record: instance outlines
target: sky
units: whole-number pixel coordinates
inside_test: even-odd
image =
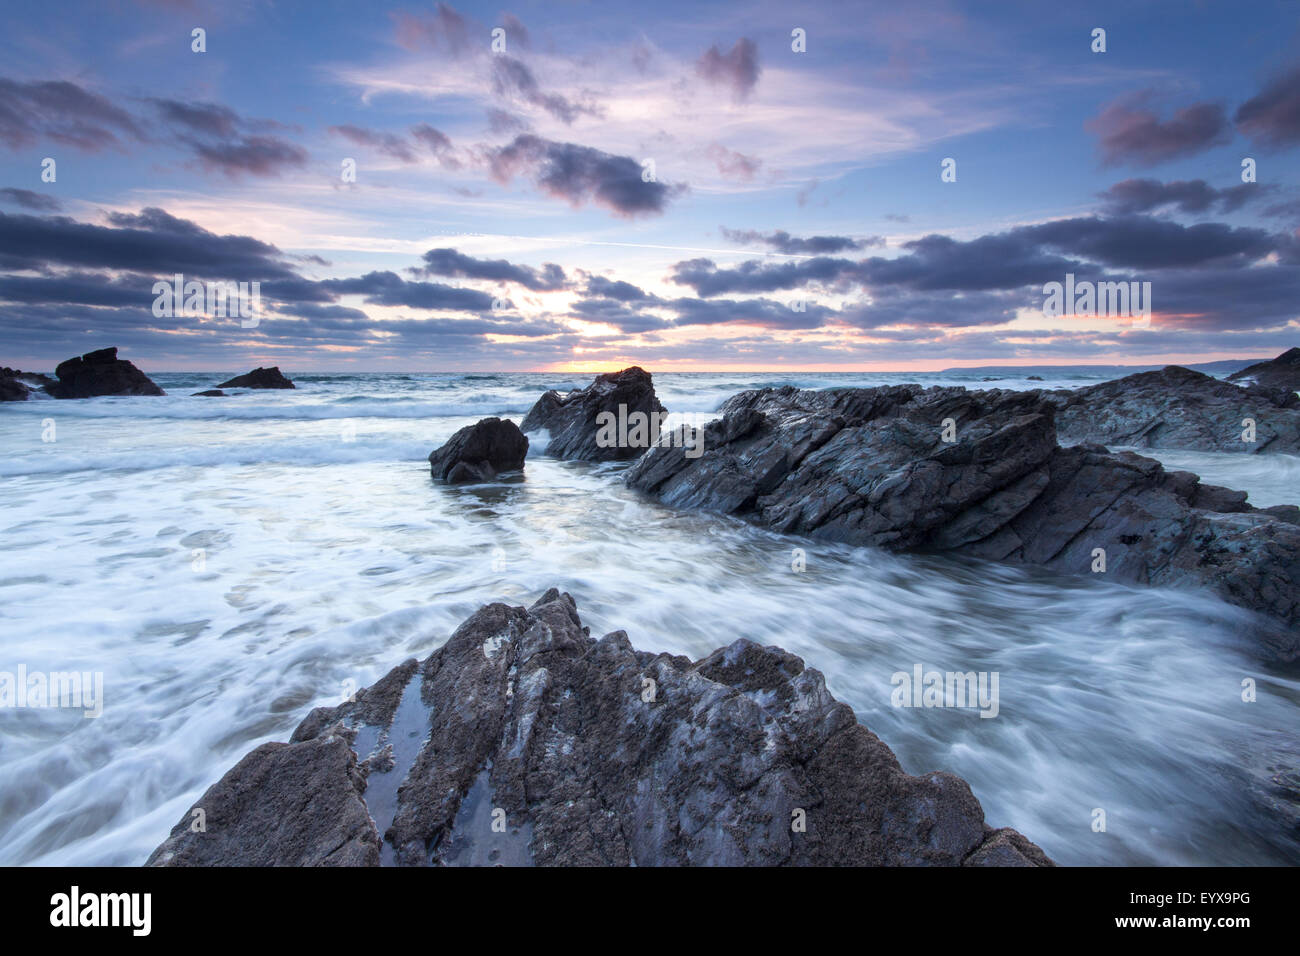
[[[225,371],[273,364],[292,371],[610,370],[636,364],[655,370],[929,370],[973,365],[1156,364],[1270,357],[1300,343],[1300,2],[1255,2],[742,3],[553,0],[486,4],[142,0],[2,2],[0,38],[0,364],[39,372],[77,354],[112,345],[146,371]],[[1074,281],[1150,283],[1150,315],[1046,314],[1045,285]],[[255,320],[160,306],[157,282],[258,283]]]

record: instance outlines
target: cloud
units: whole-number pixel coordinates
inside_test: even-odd
[[[149,100],[161,117],[176,133],[176,138],[191,150],[203,168],[234,178],[245,175],[276,176],[287,170],[305,166],[309,156],[303,148],[281,137],[270,134],[269,129],[281,128],[281,124],[271,121],[246,119],[221,104],[153,98]]]
[[[543,92],[532,72],[522,61],[504,54],[492,56],[491,74],[494,93],[499,96],[518,99],[540,108],[567,125],[571,125],[580,115],[600,116],[603,112],[595,104],[588,102],[576,102],[558,94]]]
[[[1282,148],[1300,144],[1300,66],[1275,78],[1258,94],[1239,107],[1234,118],[1238,130],[1259,145],[1272,148]]]
[[[384,133],[351,125],[329,126],[329,131],[357,145],[367,147],[404,163],[415,163],[417,158],[410,145],[402,138],[390,133]]]
[[[529,134],[517,136],[509,145],[488,152],[492,176],[499,182],[507,184],[515,175],[526,172],[532,175],[537,186],[550,195],[566,200],[576,207],[589,203],[598,204],[623,217],[663,214],[669,201],[685,188],[642,179],[642,166],[630,157],[613,155],[590,147],[552,141]]]
[[[740,244],[764,243],[780,253],[791,255],[824,255],[876,246],[885,245],[884,237],[875,236],[860,240],[842,236],[813,236],[805,238],[794,237],[784,230],[777,230],[769,234],[753,230],[733,230],[720,226],[721,234],[729,241]]]
[[[424,265],[411,270],[417,274],[464,278],[516,283],[530,290],[541,292],[562,290],[569,287],[563,268],[556,264],[547,262],[539,271],[528,266],[514,264],[503,259],[491,260],[474,258],[449,248],[428,250],[423,256]]]
[[[312,285],[333,295],[361,295],[368,304],[409,307],[432,310],[442,309],[475,312],[491,311],[494,297],[478,290],[460,288],[439,283],[406,281],[392,271],[372,271],[360,277],[322,280]],[[273,286],[272,293],[279,291]]]
[[[696,73],[711,84],[729,87],[735,102],[746,101],[755,87],[761,72],[755,43],[747,38],[741,38],[735,43],[730,51],[724,54],[715,43],[696,61]]]
[[[0,214],[0,255],[10,256],[25,269],[41,269],[52,265],[121,270],[150,274],[182,273],[204,279],[250,281],[256,279],[288,278],[295,275],[278,248],[248,236],[216,235],[187,220],[182,220],[151,206],[136,214],[112,213],[107,218],[114,228],[80,222],[67,217],[44,217]]]
[[[1171,206],[1182,212],[1191,214],[1208,212],[1217,204],[1221,213],[1234,212],[1249,201],[1260,196],[1268,188],[1262,184],[1246,183],[1221,189],[1210,186],[1203,180],[1175,181],[1164,183],[1151,179],[1127,179],[1114,185],[1099,195],[1105,201],[1109,211],[1118,215],[1144,213]]]
[[[455,9],[444,3],[439,2],[434,13],[428,16],[399,12],[392,15],[395,22],[397,42],[408,50],[415,50],[426,47],[444,51],[458,57],[471,50],[475,44],[471,39],[466,19]],[[483,44],[486,49],[488,35],[484,34]]]
[[[1097,135],[1104,162],[1108,164],[1127,163],[1149,166],[1198,153],[1227,141],[1231,131],[1223,106],[1217,103],[1203,102],[1176,110],[1169,120],[1161,120],[1157,113],[1145,107],[1153,94],[1149,90],[1120,99],[1106,106],[1098,116],[1085,123],[1085,128]]]
[[[24,148],[44,139],[90,152],[121,146],[123,138],[142,142],[147,138],[134,117],[102,96],[68,81],[20,82],[0,76],[0,140],[12,149]]]
[[[7,187],[0,190],[0,196],[13,204],[25,209],[37,211],[56,211],[61,209],[61,203],[56,197],[19,188]]]
[[[791,262],[771,263],[752,259],[729,269],[719,269],[711,259],[699,258],[677,262],[667,281],[688,286],[704,297],[736,292],[755,293],[802,288],[811,285],[902,285],[918,289],[975,291],[1018,288],[1060,280],[1066,272],[1085,273],[1098,268],[1156,270],[1220,263],[1246,265],[1272,254],[1295,255],[1294,244],[1259,229],[1231,227],[1221,223],[1204,223],[1191,226],[1144,216],[1112,218],[1082,217],[1026,226],[965,241],[934,233],[901,245],[907,254],[894,258],[873,257],[859,261],[821,256]]]
[[[762,161],[757,158],[745,155],[739,152],[730,150],[716,143],[708,145],[706,152],[710,159],[715,163],[720,174],[732,178],[744,181],[751,181],[762,165]]]
[[[633,284],[620,280],[612,280],[606,277],[593,275],[588,277],[587,291],[589,295],[605,297],[623,302],[646,301],[655,298]]]

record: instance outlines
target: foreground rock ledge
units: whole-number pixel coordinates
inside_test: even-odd
[[[626,483],[675,507],[700,508],[738,515],[779,532],[887,549],[954,553],[982,559],[1027,564],[1129,584],[1205,589],[1236,605],[1260,612],[1249,624],[1264,656],[1291,662],[1300,654],[1300,509],[1290,505],[1255,510],[1244,493],[1203,483],[1191,472],[1165,470],[1158,462],[1129,452],[1114,454],[1099,445],[1058,446],[1053,400],[1041,392],[967,391],[963,388],[903,386],[802,391],[787,387],[739,393],[721,405],[722,418],[704,426],[703,455],[687,458],[682,440],[653,447],[626,472]],[[944,441],[945,422],[950,422],[952,442]]]
[[[493,604],[481,608],[424,662],[407,661],[341,707],[313,709],[287,743],[267,743],[248,754],[194,805],[204,811],[207,832],[192,832],[193,811],[186,813],[147,865],[731,865],[1053,865],[1039,848],[1012,829],[991,829],[965,781],[945,772],[912,777],[902,771],[893,753],[826,690],[822,674],[780,649],[739,640],[699,661],[635,651],[621,630],[595,641],[580,621],[572,597],[551,589],[529,609]],[[795,810],[803,810],[807,832],[792,832]],[[505,833],[492,828],[504,810]]]

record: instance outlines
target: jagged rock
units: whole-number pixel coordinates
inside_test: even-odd
[[[277,367],[263,368],[259,367],[249,372],[219,384],[218,388],[283,389],[295,389],[294,383],[284,376]]]
[[[207,832],[193,833],[188,812],[149,858],[148,865],[459,864],[582,865],[1053,865],[1041,850],[1014,830],[990,828],[966,782],[948,773],[904,774],[893,752],[827,692],[822,675],[791,654],[741,639],[701,660],[635,651],[622,630],[594,640],[582,625],[572,598],[552,588],[529,609],[489,604],[460,626],[444,646],[422,662],[408,661],[342,706],[312,710],[287,743],[256,748],[201,797]]]
[[[1144,372],[1077,390],[1045,393],[1059,407],[1056,417],[1059,439],[1066,444],[1093,442],[1108,445],[1249,453],[1279,453],[1300,454],[1300,398],[1292,392],[1265,386],[1241,387],[1186,368],[1170,366],[1158,371]],[[1255,442],[1243,440],[1245,418],[1255,422]]]
[[[523,470],[529,441],[514,422],[508,419],[488,418],[459,430],[441,447],[430,454],[429,460],[433,477],[452,483],[480,482],[493,479],[501,472]]]
[[[1290,392],[1300,391],[1300,346],[1288,350],[1272,360],[1252,365],[1228,376],[1228,381],[1252,381],[1260,385]]]
[[[220,389],[211,389],[193,393],[191,397],[230,397],[225,392]]]
[[[652,448],[625,474],[626,483],[673,506],[736,514],[781,532],[889,549],[956,553],[996,561],[1033,564],[1068,573],[1093,574],[1098,549],[1104,549],[1106,578],[1119,582],[1210,590],[1232,603],[1260,612],[1257,635],[1264,654],[1293,661],[1300,647],[1300,509],[1253,509],[1239,492],[1202,484],[1191,472],[1168,472],[1157,462],[1129,452],[1114,454],[1093,443],[1064,448],[1057,445],[1053,401],[1041,392],[976,391],[903,385],[878,388],[800,391],[790,387],[741,393],[722,404],[722,418],[705,426],[702,455],[687,458],[682,439]],[[944,442],[945,423],[956,441]]]
[[[55,398],[70,399],[112,395],[137,395],[160,396],[166,393],[129,361],[118,359],[116,346],[91,352],[64,362],[57,366],[55,372],[58,381],[46,388]]]
[[[545,453],[555,458],[594,461],[629,460],[637,457],[657,439],[665,409],[656,397],[650,373],[634,366],[618,372],[598,375],[590,386],[562,395],[554,390],[544,393],[527,415],[521,427],[525,433],[544,429],[550,437]],[[647,436],[643,442],[629,429],[632,441],[605,443],[599,441],[601,426],[598,417],[607,412],[617,421],[632,421],[632,415],[646,416]]]

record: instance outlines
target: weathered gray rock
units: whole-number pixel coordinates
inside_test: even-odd
[[[1119,582],[1210,590],[1232,603],[1257,611],[1258,639],[1265,655],[1293,661],[1300,648],[1300,509],[1290,506],[1259,510],[1247,504],[1243,493],[1203,484],[1190,472],[1168,472],[1157,462],[1129,452],[1114,455],[1099,445],[1057,446],[1054,402],[1039,392],[982,391],[904,385],[879,388],[800,391],[790,387],[741,393],[723,404],[720,419],[705,426],[702,456],[687,458],[680,438],[670,447],[668,438],[637,461],[626,474],[627,484],[676,507],[701,508],[739,515],[777,531],[895,550],[948,552],[1003,562],[1035,564],[1067,573],[1092,574],[1099,548],[1104,551],[1106,578]],[[946,420],[955,431],[955,442],[943,441]]]
[[[573,599],[552,589],[529,609],[489,604],[460,626],[443,647],[422,662],[408,661],[346,704],[311,711],[287,743],[256,748],[201,797],[208,830],[193,833],[188,812],[148,860],[150,865],[338,864],[703,865],[1053,865],[1040,849],[1012,829],[991,830],[966,782],[945,772],[908,776],[888,748],[827,692],[822,675],[781,649],[739,640],[699,661],[635,651],[621,630],[595,641],[581,624]]]
[[[1279,453],[1300,454],[1300,398],[1293,391],[1255,384],[1244,388],[1186,368],[1171,365],[1162,370],[1140,373],[1079,390],[1045,393],[1059,407],[1056,417],[1059,439],[1066,444],[1093,442],[1106,445],[1247,453]],[[1255,422],[1255,441],[1243,441],[1245,419]]]
[[[58,399],[72,399],[113,395],[162,396],[165,392],[129,361],[118,359],[116,347],[98,350],[66,361],[57,366],[55,372],[58,381],[47,388],[48,392]]]
[[[1253,382],[1262,386],[1292,392],[1300,391],[1300,347],[1292,348],[1271,360],[1253,365],[1227,376],[1229,381],[1238,382]]]
[[[238,376],[219,384],[218,388],[283,389],[295,389],[294,383],[282,374],[278,367],[259,367],[249,372]]]
[[[640,456],[658,437],[658,426],[665,409],[656,397],[650,373],[634,366],[618,372],[598,375],[590,386],[562,395],[554,390],[544,393],[527,415],[521,427],[524,432],[544,430],[550,435],[545,453],[556,458],[592,461],[630,460]],[[629,443],[599,443],[602,412],[629,421],[634,414],[644,416],[649,424],[645,441],[634,435]]]
[[[529,443],[527,438],[513,421],[506,419],[488,418],[459,430],[441,447],[430,454],[429,459],[433,477],[452,483],[466,483],[492,480],[501,472],[523,470]]]

